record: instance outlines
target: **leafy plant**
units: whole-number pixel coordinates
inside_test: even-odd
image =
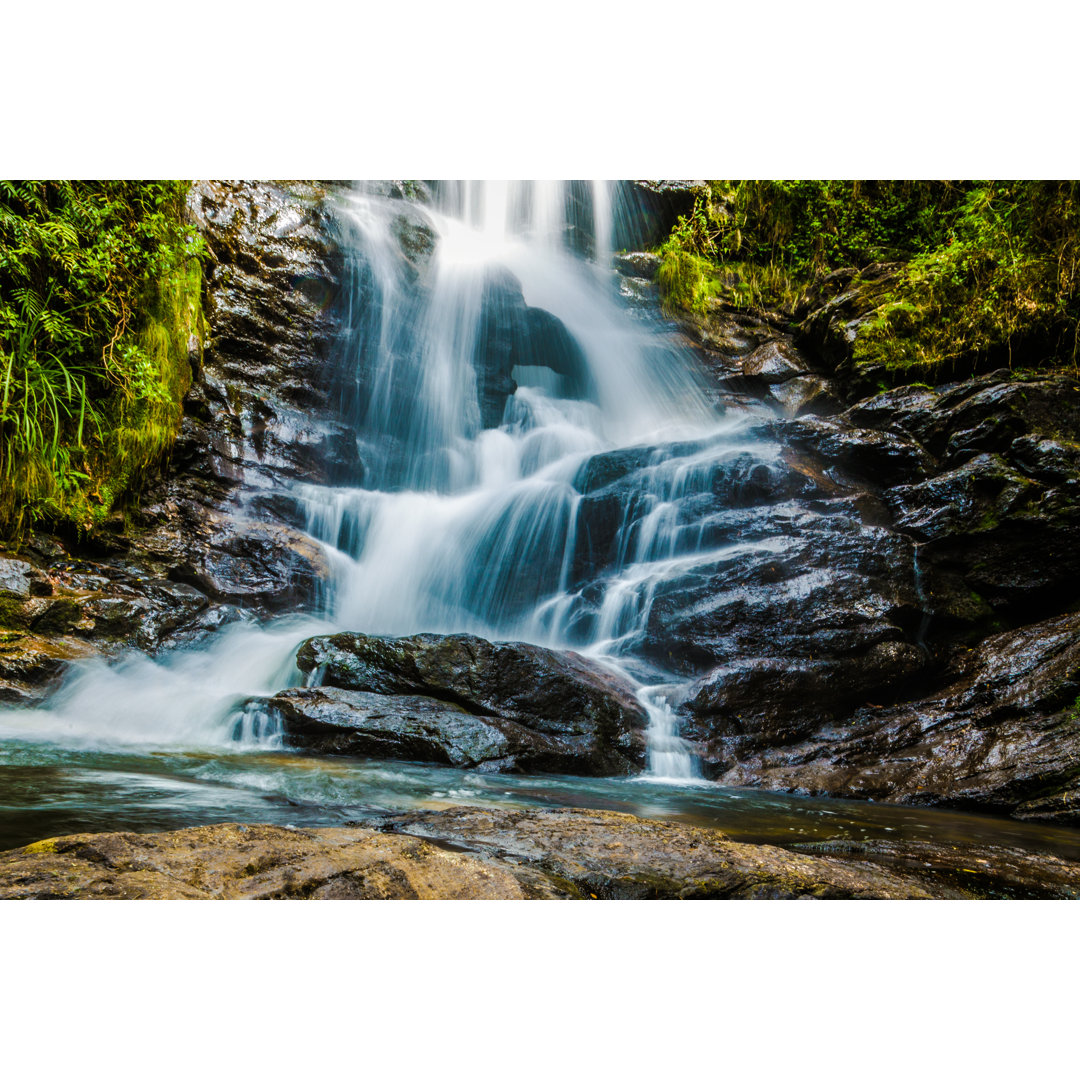
[[[117,500],[132,493],[167,452],[178,430],[181,399],[191,378],[186,346],[190,333],[201,333],[200,293],[202,242],[185,218],[186,182],[0,181],[0,493],[0,532],[13,534],[43,517],[86,530],[101,520]]]

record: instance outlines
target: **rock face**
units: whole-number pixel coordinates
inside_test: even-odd
[[[704,180],[638,180],[617,182],[612,195],[615,226],[612,246],[617,250],[632,250],[656,246],[666,238],[680,215],[691,213],[698,193],[708,190]]]
[[[801,743],[764,749],[744,765],[737,760],[718,777],[726,784],[758,783],[816,794],[983,808],[1027,819],[1080,823],[1080,616],[1071,614],[991,637],[956,661],[952,683],[928,698],[879,708],[863,707],[843,722],[825,726]]]
[[[879,375],[854,365],[853,342],[897,268],[883,265],[837,273],[804,308],[805,320],[794,334],[765,313],[735,312],[721,305],[680,322],[721,392],[755,396],[777,416],[756,430],[784,448],[783,465],[815,480],[803,488],[774,479],[770,485],[726,489],[701,522],[711,535],[732,537],[731,558],[700,566],[657,588],[645,651],[668,669],[701,676],[678,705],[682,735],[697,743],[707,774],[728,784],[762,784],[788,790],[957,805],[1077,821],[1071,803],[1080,738],[1068,719],[1077,696],[1063,670],[1061,633],[1080,599],[1080,395],[1075,380],[1064,377],[1015,378],[1008,369],[941,385],[879,390]],[[635,274],[634,260],[622,259],[616,268]]]
[[[206,314],[212,332],[197,382],[185,403],[185,419],[175,450],[172,478],[146,501],[134,553],[142,560],[165,568],[169,576],[197,587],[215,602],[240,605],[261,614],[284,608],[309,607],[316,601],[328,571],[322,553],[297,528],[292,508],[258,495],[294,478],[326,482],[328,467],[361,469],[355,436],[334,419],[329,403],[334,387],[331,357],[339,331],[334,305],[343,274],[343,257],[335,242],[334,193],[316,184],[281,185],[208,181],[194,185],[189,203],[213,259],[206,276]]]
[[[646,715],[629,682],[571,653],[561,653],[522,643],[495,644],[472,635],[420,635],[397,639],[347,633],[309,639],[298,651],[297,664],[304,673],[316,674],[321,687],[283,692],[269,701],[284,719],[289,742],[326,750],[481,766],[488,771],[557,772],[584,775],[619,775],[638,771],[644,764]]]
[[[442,812],[419,812],[386,819],[380,832],[360,828],[292,829],[261,825],[217,825],[159,834],[85,834],[44,841],[0,855],[0,898],[171,899],[538,899],[886,899],[969,898],[981,895],[979,879],[944,876],[902,865],[916,853],[906,849],[887,853],[898,866],[875,865],[860,854],[820,855],[728,841],[717,832],[603,811],[579,810],[496,810],[461,808]],[[1041,895],[1076,896],[1080,875],[1077,866],[1049,856],[1036,866],[1016,852],[1007,867],[1012,880]]]

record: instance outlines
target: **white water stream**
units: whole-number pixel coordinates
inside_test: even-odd
[[[303,637],[338,629],[393,635],[460,632],[574,649],[643,680],[637,652],[659,584],[733,553],[710,538],[698,519],[680,512],[685,499],[712,491],[718,468],[740,454],[768,460],[778,451],[740,434],[741,419],[722,416],[709,404],[690,356],[672,348],[654,326],[633,317],[617,299],[609,267],[613,234],[611,188],[593,183],[589,202],[573,204],[569,184],[534,182],[440,184],[436,206],[422,212],[357,189],[341,211],[355,242],[357,278],[351,317],[355,332],[342,367],[356,383],[347,400],[365,463],[363,486],[298,485],[292,492],[305,510],[308,531],[332,552],[335,576],[321,617],[235,628],[202,647],[153,660],[138,656],[112,668],[91,664],[42,709],[2,714],[3,731],[20,737],[100,744],[275,746],[281,734],[261,716],[237,711],[247,696],[272,693],[296,678],[290,657]],[[581,515],[588,492],[582,478],[592,458],[640,447],[635,488],[617,491],[613,543],[598,559]],[[672,685],[646,679],[638,694],[650,717],[648,777],[691,782],[701,774],[669,704]],[[505,397],[501,421],[485,426],[483,391],[491,350],[504,347],[507,330],[524,326],[525,349],[510,374],[518,387]],[[437,241],[429,260],[407,259],[398,240],[402,209],[425,215]],[[587,225],[596,259],[588,260],[570,250]],[[593,560],[588,574],[577,563],[586,555]],[[552,315],[569,334],[550,329]]]

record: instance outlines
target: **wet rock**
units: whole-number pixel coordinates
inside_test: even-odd
[[[541,736],[555,738],[573,749],[570,772],[592,774],[624,774],[638,770],[644,763],[644,735],[647,718],[628,681],[570,652],[562,653],[522,643],[495,644],[472,635],[420,635],[397,639],[345,633],[307,640],[298,651],[297,664],[303,672],[320,671],[322,685],[385,695],[420,695],[452,703],[476,715],[512,721]]]
[[[0,558],[0,594],[20,598],[27,598],[30,594],[31,583],[34,578],[35,567],[25,561],[5,558]]]
[[[611,771],[613,754],[572,735],[565,738],[531,731],[528,726],[498,717],[477,715],[449,702],[416,695],[387,695],[328,687],[295,689],[279,693],[266,702],[266,708],[277,713],[283,721],[286,744],[312,752],[441,763],[486,772],[508,772],[606,775]],[[616,771],[624,771],[625,762],[615,761]]]
[[[406,211],[401,212],[394,218],[391,229],[412,272],[416,275],[421,275],[426,268],[436,247],[437,237],[429,217],[417,207],[411,207]]]
[[[920,540],[930,540],[960,533],[967,535],[977,531],[993,529],[1002,517],[1022,512],[1038,502],[1045,490],[1039,484],[1016,472],[998,455],[984,454],[949,472],[941,473],[917,485],[899,486],[885,493],[883,497],[895,512],[897,525]]]
[[[1073,479],[1051,488],[1013,468],[998,454],[981,454],[958,467],[918,484],[894,488],[883,497],[895,514],[897,525],[922,542],[920,549],[931,610],[958,614],[948,598],[956,594],[973,596],[1000,615],[1019,621],[1043,616],[1072,601],[1080,592],[1080,483]]]
[[[643,279],[648,282],[654,281],[658,272],[661,260],[659,255],[652,252],[637,251],[616,254],[613,259],[613,265],[618,272],[625,277]]]
[[[85,631],[96,640],[102,639],[134,645],[147,651],[153,651],[176,630],[188,627],[209,604],[208,598],[196,588],[186,584],[164,580],[142,582],[139,590],[120,585],[90,597],[81,605],[84,617],[93,623]]]
[[[742,373],[746,376],[756,378],[768,384],[782,383],[807,373],[809,369],[806,363],[797,352],[781,340],[773,340],[761,346],[743,361],[741,365]]]
[[[651,313],[655,311],[659,298],[658,288],[656,284],[644,278],[621,277],[618,282],[619,295],[626,304],[629,309]]]
[[[330,579],[330,568],[323,548],[304,533],[284,525],[255,522],[250,523],[236,522],[228,518],[218,518],[212,521],[215,527],[204,544],[190,544],[183,541],[170,552],[175,560],[171,573],[177,581],[189,584],[216,601],[272,611],[315,607]]]
[[[1009,447],[1009,456],[1019,470],[1027,475],[1048,485],[1075,484],[1080,478],[1080,444],[1074,441],[1068,442],[1033,434],[1017,438]]]
[[[950,682],[934,696],[894,705],[861,707],[843,721],[820,728],[808,739],[743,755],[736,749],[728,767],[719,770],[717,779],[726,784],[749,784],[808,793],[992,810],[1034,819],[1080,823],[1080,616],[1070,614],[991,637],[955,661]]]
[[[593,390],[587,364],[579,346],[561,321],[547,310],[525,304],[520,283],[509,271],[493,271],[487,275],[481,299],[481,313],[473,355],[473,364],[478,376],[478,397],[483,427],[497,427],[502,421],[507,399],[518,386],[512,374],[517,367],[545,367],[564,378],[563,393],[569,397],[587,397]]]
[[[731,757],[754,745],[769,745],[803,734],[837,715],[845,715],[852,705],[869,695],[878,696],[921,672],[926,664],[925,652],[905,640],[882,640],[859,652],[856,645],[846,652],[835,643],[825,659],[793,656],[738,657],[716,668],[689,688],[690,697],[679,710],[686,718],[680,730],[684,737],[696,743],[703,764],[711,774],[724,766]],[[853,642],[858,638],[854,629],[849,635]],[[805,651],[813,643],[799,643]]]
[[[877,430],[854,428],[832,418],[806,417],[786,422],[775,429],[777,435],[796,448],[813,452],[842,474],[860,479],[871,484],[884,486],[921,480],[936,471],[936,463],[924,447],[911,438]]]
[[[0,703],[19,706],[30,706],[39,703],[57,686],[72,663],[98,655],[97,651],[92,645],[73,637],[48,636],[12,631],[0,631]]]
[[[793,378],[784,382],[769,386],[769,396],[779,405],[785,416],[794,417],[809,414],[827,415],[838,411],[839,405],[834,396],[830,384],[825,380],[812,375]]]
[[[878,642],[905,639],[905,623],[918,620],[910,542],[877,525],[865,525],[843,514],[818,513],[787,504],[777,507],[762,507],[723,517],[732,542],[709,558],[688,559],[684,571],[657,585],[652,601],[644,646],[648,654],[690,675],[739,657],[833,658],[862,656]]]

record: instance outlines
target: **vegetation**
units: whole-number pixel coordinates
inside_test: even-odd
[[[202,240],[185,220],[186,182],[132,182],[0,181],[0,534],[13,536],[40,519],[85,533],[128,502],[158,466],[179,432],[182,399],[190,384],[189,341],[204,336],[200,301]]]
[[[714,300],[736,307],[780,310],[797,322],[814,302],[830,298],[830,275],[846,287],[853,277],[857,288],[867,280],[855,272],[876,263],[873,288],[854,345],[855,363],[885,369],[893,381],[934,380],[991,366],[1077,369],[1080,346],[1080,183],[1074,181],[870,182],[846,181],[712,181],[661,248],[660,288],[667,306],[703,313]]]

